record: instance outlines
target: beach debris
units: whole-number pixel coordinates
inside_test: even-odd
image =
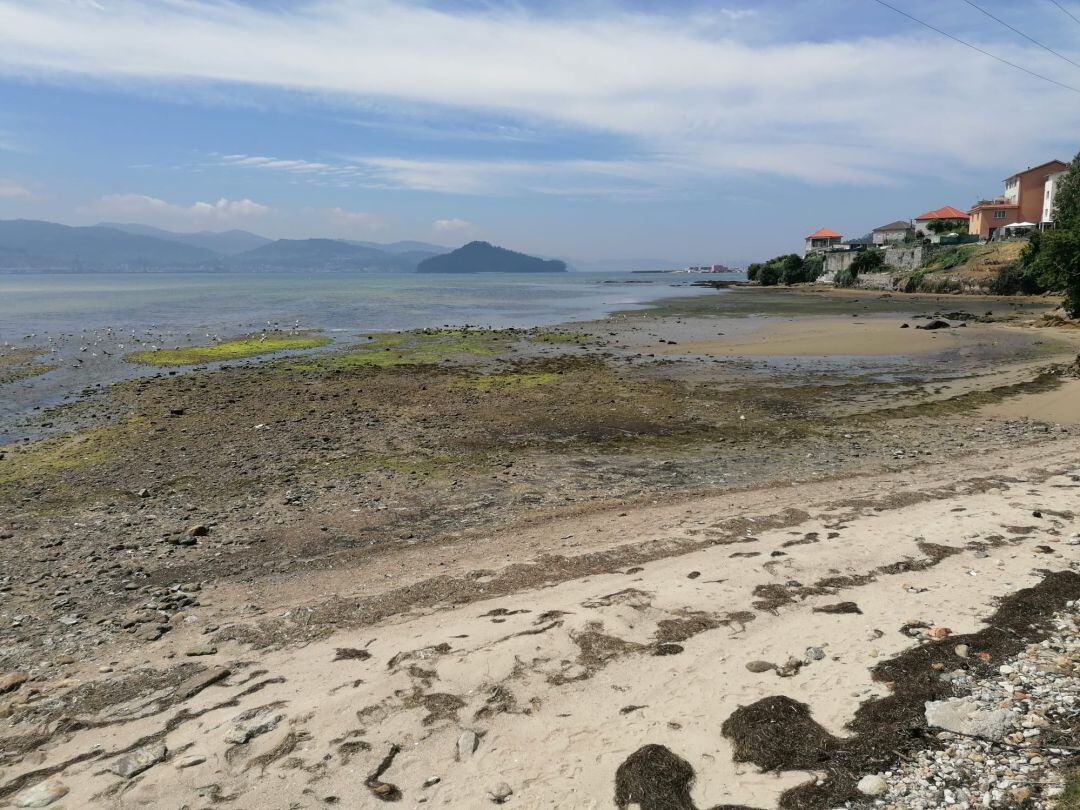
[[[817,613],[832,614],[862,614],[861,608],[854,602],[847,601],[813,608],[813,612]]]
[[[357,660],[362,661],[370,659],[372,657],[371,653],[366,650],[353,648],[343,648],[336,648],[335,655],[332,661],[351,660]]]
[[[382,801],[399,801],[402,797],[402,793],[396,785],[384,781],[380,778],[392,765],[394,760],[401,749],[399,745],[392,744],[387,754],[376,768],[365,780],[365,784],[376,798]]]
[[[615,779],[615,804],[621,810],[626,810],[633,804],[643,810],[696,810],[689,790],[695,776],[692,766],[665,746],[657,744],[649,744],[640,748],[628,757],[617,769]]]

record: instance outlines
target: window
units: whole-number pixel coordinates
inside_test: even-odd
[[[994,219],[1005,219],[1007,211],[999,211],[994,211]]]

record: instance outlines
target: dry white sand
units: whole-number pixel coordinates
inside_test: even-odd
[[[871,680],[870,667],[916,643],[899,629],[912,620],[945,626],[958,633],[978,630],[999,597],[1038,582],[1041,570],[1075,565],[1079,548],[1065,541],[1080,528],[1069,515],[1080,506],[1080,440],[1063,440],[1009,456],[963,459],[895,474],[758,490],[556,520],[488,539],[474,557],[486,559],[478,590],[498,567],[535,558],[544,547],[565,554],[660,543],[671,552],[633,572],[623,568],[488,600],[395,617],[375,626],[342,630],[324,642],[261,652],[230,642],[199,663],[228,665],[231,677],[184,702],[161,706],[146,698],[97,714],[71,709],[88,727],[56,735],[39,753],[0,773],[0,786],[28,772],[47,773],[82,755],[57,777],[72,791],[59,805],[66,808],[204,808],[233,795],[229,808],[378,808],[364,781],[394,743],[403,749],[382,778],[401,788],[401,807],[490,807],[489,791],[504,781],[514,790],[505,806],[523,808],[613,808],[614,772],[627,756],[646,743],[661,743],[691,763],[698,774],[693,793],[699,808],[730,802],[772,808],[783,790],[815,776],[809,773],[766,774],[735,762],[719,727],[735,708],[778,693],[809,704],[817,721],[839,735],[862,701],[888,688]],[[881,574],[876,581],[767,611],[754,607],[756,586],[866,573],[898,561],[923,559],[920,541],[961,548],[995,534],[1009,540],[985,557],[966,549],[919,573]],[[76,680],[108,681],[145,665],[174,666],[213,618],[196,613],[185,626],[102,674],[88,661]],[[151,738],[164,740],[170,758],[128,781],[106,770],[118,752]],[[650,653],[667,622],[705,617],[723,624],[681,641],[682,654],[657,656]],[[263,707],[282,718],[274,729],[241,746],[225,740],[239,717]],[[826,653],[790,678],[747,671],[747,661],[802,658],[811,645]],[[303,616],[302,592],[280,595],[272,615]],[[477,751],[465,762],[456,761],[456,741],[468,729],[480,735]],[[863,614],[826,615],[812,607],[854,600]],[[367,650],[369,660],[332,660],[340,647]],[[57,698],[76,684],[43,686],[44,699]],[[339,573],[334,587],[349,598],[348,577]],[[308,582],[307,598],[317,602],[314,582]],[[459,567],[467,571],[473,562],[467,551]],[[192,755],[206,761],[179,768]]]

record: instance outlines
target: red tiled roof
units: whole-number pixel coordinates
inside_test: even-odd
[[[826,228],[820,228],[820,229],[806,237],[806,239],[829,238],[842,238],[840,234]]]
[[[970,219],[969,215],[951,206],[945,206],[938,209],[933,210],[916,217],[916,221],[921,221],[939,219]]]

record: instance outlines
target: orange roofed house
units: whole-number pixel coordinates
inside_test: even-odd
[[[917,236],[929,238],[934,242],[938,241],[942,235],[954,231],[968,230],[970,218],[968,214],[951,206],[944,206],[927,212],[915,218],[914,225]]]
[[[1004,195],[993,199],[980,201],[969,212],[971,216],[969,231],[985,239],[991,237],[998,228],[1014,223],[1029,222],[1036,225],[1052,221],[1053,199],[1060,178],[1069,166],[1057,159],[1010,176],[1004,182]]]
[[[842,235],[826,228],[822,228],[805,237],[805,242],[804,257],[814,253],[825,252],[831,248],[839,246],[842,240]]]

